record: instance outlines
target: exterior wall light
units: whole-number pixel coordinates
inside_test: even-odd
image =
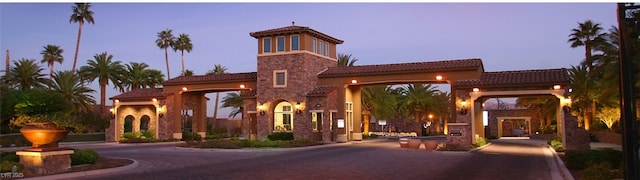
[[[463,99],[461,102],[461,108],[459,113],[462,115],[466,115],[467,114],[466,103],[467,103],[466,100]]]
[[[111,118],[115,118],[115,109],[113,108],[108,109],[110,110],[110,114]]]
[[[260,112],[259,111],[260,115],[265,115],[264,106],[265,105],[262,104],[258,105],[258,108]]]
[[[436,78],[436,80],[440,81],[441,80],[444,78],[440,75],[437,75]]]
[[[242,89],[243,89],[247,87],[243,84],[242,83],[239,87]]]
[[[352,84],[357,84],[358,82],[358,81],[354,79],[352,80],[351,81]]]
[[[296,110],[296,114],[298,114],[302,113],[301,106],[300,102],[298,102],[298,104],[297,102],[295,106]]]
[[[561,85],[554,85],[553,88],[555,90],[557,90],[561,88]]]
[[[564,111],[567,113],[569,113],[571,110],[571,101],[570,97],[565,97],[564,100],[563,104],[565,105],[562,106]]]
[[[187,91],[188,90],[187,87],[182,87],[182,91]]]
[[[159,117],[162,118],[164,114],[163,112],[163,108],[161,107],[157,107],[157,112]]]
[[[479,92],[480,91],[479,88],[473,88],[473,90],[472,88],[473,92]]]

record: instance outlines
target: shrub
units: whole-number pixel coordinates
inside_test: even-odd
[[[596,136],[595,134],[591,133],[589,133],[590,142],[600,142]]]
[[[620,167],[622,164],[623,155],[621,151],[616,150],[612,149],[600,149],[598,150],[589,150],[569,151],[565,152],[565,163],[568,168],[573,169],[584,169],[590,166],[590,165],[605,162],[609,163],[613,167]]]
[[[476,145],[479,147],[483,146],[487,144],[488,144],[488,142],[487,138],[481,137],[477,137],[476,140]]]
[[[16,155],[16,152],[0,152],[0,162],[5,161],[15,162],[19,162],[20,157]]]
[[[96,151],[92,149],[85,149],[83,150],[76,150],[75,149],[74,154],[71,155],[71,165],[89,164],[93,164],[97,163],[97,162],[100,157]]]
[[[558,152],[562,152],[563,150],[562,144],[562,140],[559,136],[558,138],[553,139],[547,142],[548,145],[556,151]]]
[[[153,139],[155,136],[153,132],[151,131],[144,131],[142,132],[140,137],[146,139]]]
[[[274,141],[277,140],[293,140],[294,138],[293,133],[289,132],[277,132],[275,133],[269,134],[267,138],[270,140]]]
[[[122,135],[122,139],[126,140],[131,139],[136,139],[140,138],[141,134],[138,132],[127,132]]]
[[[202,139],[202,138],[198,133],[187,131],[183,131],[182,134],[182,140],[185,141],[201,141]]]
[[[581,174],[583,179],[594,180],[608,180],[613,179],[613,178],[610,172],[611,166],[612,165],[607,162],[601,162],[603,163],[592,164],[590,165],[586,168],[584,170]]]
[[[379,136],[376,134],[371,134],[369,135],[363,134],[363,139],[377,139]]]
[[[23,165],[17,162],[7,161],[4,161],[0,162],[0,173],[12,172],[12,170],[14,166],[18,167],[17,173],[18,172],[22,172],[23,168]]]

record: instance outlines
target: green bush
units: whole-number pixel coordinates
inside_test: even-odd
[[[379,136],[376,134],[371,134],[369,135],[363,134],[363,139],[377,139]]]
[[[289,132],[275,132],[277,133],[273,133],[267,136],[268,139],[273,141],[278,140],[293,140],[294,138],[293,133]]]
[[[15,162],[19,162],[20,157],[16,155],[16,152],[0,152],[0,162],[5,161]]]
[[[481,137],[477,137],[476,140],[476,145],[479,147],[483,146],[487,144],[488,144],[488,142],[487,138]]]
[[[611,149],[600,149],[596,150],[589,150],[569,151],[565,152],[565,163],[567,168],[574,169],[585,169],[590,165],[605,162],[609,163],[613,168],[620,167],[622,164],[623,156],[622,152],[617,150]]]
[[[553,139],[547,142],[548,145],[551,145],[549,146],[555,150],[555,151],[560,152],[564,151],[562,145],[562,140],[559,136],[558,138]]]
[[[122,135],[122,139],[126,140],[131,139],[139,139],[141,136],[142,135],[138,132],[127,132]]]
[[[586,180],[608,180],[613,179],[613,178],[610,172],[611,168],[611,164],[607,162],[601,162],[603,163],[591,164],[581,172],[582,178]]]
[[[142,131],[141,134],[141,138],[148,139],[153,139],[155,136],[153,132],[151,131]]]
[[[17,162],[7,161],[4,161],[0,162],[0,173],[12,172],[12,170],[14,166],[18,167],[18,171],[16,172],[22,172],[23,170],[23,165]]]
[[[100,157],[96,151],[92,149],[84,149],[82,150],[76,150],[75,149],[74,154],[71,155],[71,165],[89,164],[93,164],[97,163],[97,162]]]

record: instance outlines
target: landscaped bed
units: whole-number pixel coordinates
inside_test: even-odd
[[[257,140],[235,139],[213,139],[200,142],[198,141],[187,142],[187,143],[180,145],[181,147],[202,148],[213,148],[230,149],[253,148],[264,148],[268,147],[279,148],[302,147],[308,146],[321,145],[321,142],[315,142],[307,140]]]

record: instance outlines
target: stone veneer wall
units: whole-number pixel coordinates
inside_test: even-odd
[[[113,138],[118,141],[124,132],[124,122],[127,116],[133,116],[132,127],[133,132],[140,132],[140,121],[143,116],[149,116],[150,122],[149,120],[149,125],[148,130],[155,133],[156,128],[156,110],[155,106],[151,105],[133,105],[131,106],[120,106],[118,109],[118,116],[115,118],[118,118],[117,124],[115,124],[118,130],[116,137]]]
[[[248,111],[252,111],[256,112],[256,117],[259,119],[261,115],[259,113],[257,110],[256,98],[254,97],[243,98],[243,110],[242,115],[243,113],[241,125],[242,128],[241,133],[243,137],[248,138],[250,137],[250,130],[251,126],[250,121],[251,116],[250,118]],[[260,126],[256,128],[260,129]]]
[[[316,87],[319,73],[329,67],[333,67],[337,65],[337,61],[308,53],[300,52],[302,53],[261,56],[258,56],[257,84],[256,101],[260,104],[265,104],[266,113],[264,116],[258,115],[258,129],[257,138],[263,138],[272,132],[273,126],[273,110],[276,105],[283,101],[288,101],[294,105],[298,102],[301,102],[303,112],[299,114],[293,114],[293,133],[295,139],[312,139],[313,135],[311,127],[311,117],[307,110],[309,104],[305,95]],[[286,87],[273,87],[274,70],[287,70],[286,81]]]
[[[173,105],[175,100],[176,95],[169,95],[165,99],[161,100],[160,104],[162,105],[166,105],[166,107],[164,110],[164,115],[159,121],[159,128],[157,137],[160,139],[168,139],[173,138],[173,136],[174,120],[170,118],[173,117],[175,113],[180,113],[180,110],[178,110],[174,108],[168,107]]]
[[[534,111],[527,109],[510,109],[508,110],[488,110],[488,114],[489,122],[488,120],[489,131],[488,135],[490,136],[494,136],[498,137],[499,133],[498,122],[498,117],[531,117],[531,128],[529,131],[530,134],[535,134],[535,131],[539,129],[540,127],[540,118],[536,116]]]
[[[614,132],[602,131],[591,131],[590,133],[594,134],[598,140],[599,142],[616,144],[618,145],[622,145],[622,134]]]
[[[322,137],[322,142],[329,142],[333,141],[334,133],[331,126],[334,125],[335,127],[335,122],[331,122],[336,118],[331,119],[331,111],[337,111],[337,106],[336,102],[337,96],[337,91],[333,91],[326,96],[322,96],[308,97],[307,101],[309,105],[307,110],[322,110],[322,131],[321,129]],[[317,108],[316,104],[320,104],[321,106]]]
[[[581,150],[590,149],[590,137],[589,132],[578,126],[577,117],[569,115],[571,113],[564,113],[565,126],[565,130],[564,135],[566,138],[566,143],[564,147],[563,146],[564,150]]]
[[[469,112],[463,115],[459,113],[458,107],[456,107],[456,113],[454,114],[456,118],[455,121],[457,122],[448,123],[448,129],[449,133],[447,136],[446,147],[451,148],[463,150],[467,150],[471,148],[472,140],[473,136],[471,130],[471,118],[472,114]],[[455,97],[468,97],[468,91],[462,90],[455,90]],[[463,135],[459,136],[451,136],[450,134],[455,131],[461,131]],[[454,125],[458,123],[460,125]]]

